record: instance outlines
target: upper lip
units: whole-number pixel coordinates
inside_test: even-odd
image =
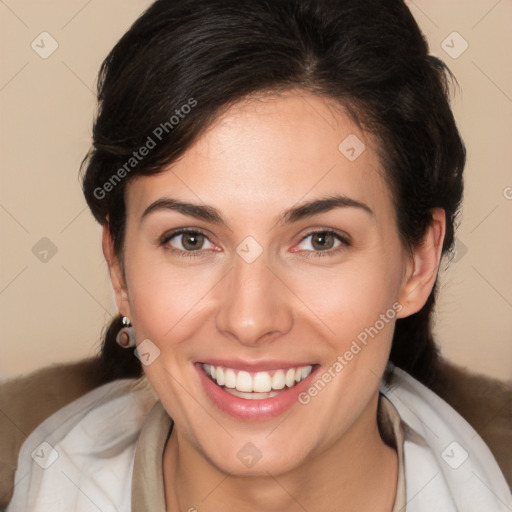
[[[267,360],[252,361],[236,359],[225,359],[213,358],[211,359],[205,359],[198,362],[201,364],[206,364],[250,372],[275,370],[302,367],[310,365],[314,366],[315,363],[304,361],[289,361]]]

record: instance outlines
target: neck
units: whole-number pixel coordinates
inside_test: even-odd
[[[398,473],[398,461],[396,452],[385,444],[379,434],[377,423],[377,411],[378,395],[361,416],[339,440],[327,450],[308,457],[302,465],[285,473],[263,477],[240,477],[222,472],[193,447],[175,428],[164,451],[164,475],[167,509],[208,512],[219,511],[232,512],[240,510],[278,512],[294,512],[336,510],[342,512],[376,510],[391,512],[394,503]]]

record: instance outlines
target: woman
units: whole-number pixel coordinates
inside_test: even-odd
[[[461,200],[465,152],[447,98],[447,68],[431,55],[407,7],[400,1],[306,0],[158,0],[126,33],[103,63],[99,81],[99,113],[93,130],[94,146],[84,164],[83,189],[91,211],[103,227],[103,246],[120,314],[108,328],[103,351],[105,369],[120,378],[88,394],[53,415],[28,438],[20,454],[16,490],[8,511],[102,510],[169,511],[267,510],[500,511],[512,508],[512,496],[488,448],[465,421],[426,386],[435,390],[437,352],[429,329],[439,262],[453,245],[455,219]],[[122,379],[144,374],[140,381]]]

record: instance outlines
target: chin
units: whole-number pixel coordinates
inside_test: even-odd
[[[258,446],[258,441],[253,442],[249,441],[234,441],[233,444],[240,445],[240,449],[233,451],[231,444],[228,456],[222,449],[212,447],[212,451],[204,452],[201,455],[206,458],[210,463],[220,471],[231,476],[240,477],[264,477],[281,475],[292,471],[301,466],[304,462],[306,455],[302,448],[298,445],[295,449],[300,448],[300,453],[290,453],[290,445],[279,441],[275,443],[266,442],[264,446],[259,442],[260,448]]]

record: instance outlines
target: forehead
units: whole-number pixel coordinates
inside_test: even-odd
[[[366,203],[372,203],[376,209],[390,207],[390,195],[379,158],[375,139],[357,125],[343,108],[333,100],[311,94],[291,93],[255,97],[241,101],[227,109],[179,159],[162,172],[153,176],[134,178],[127,187],[127,209],[130,215],[139,216],[150,203],[166,195],[180,199],[220,206],[228,214],[237,215],[241,208],[260,217],[264,211],[275,213],[302,200],[326,194],[338,193]]]

